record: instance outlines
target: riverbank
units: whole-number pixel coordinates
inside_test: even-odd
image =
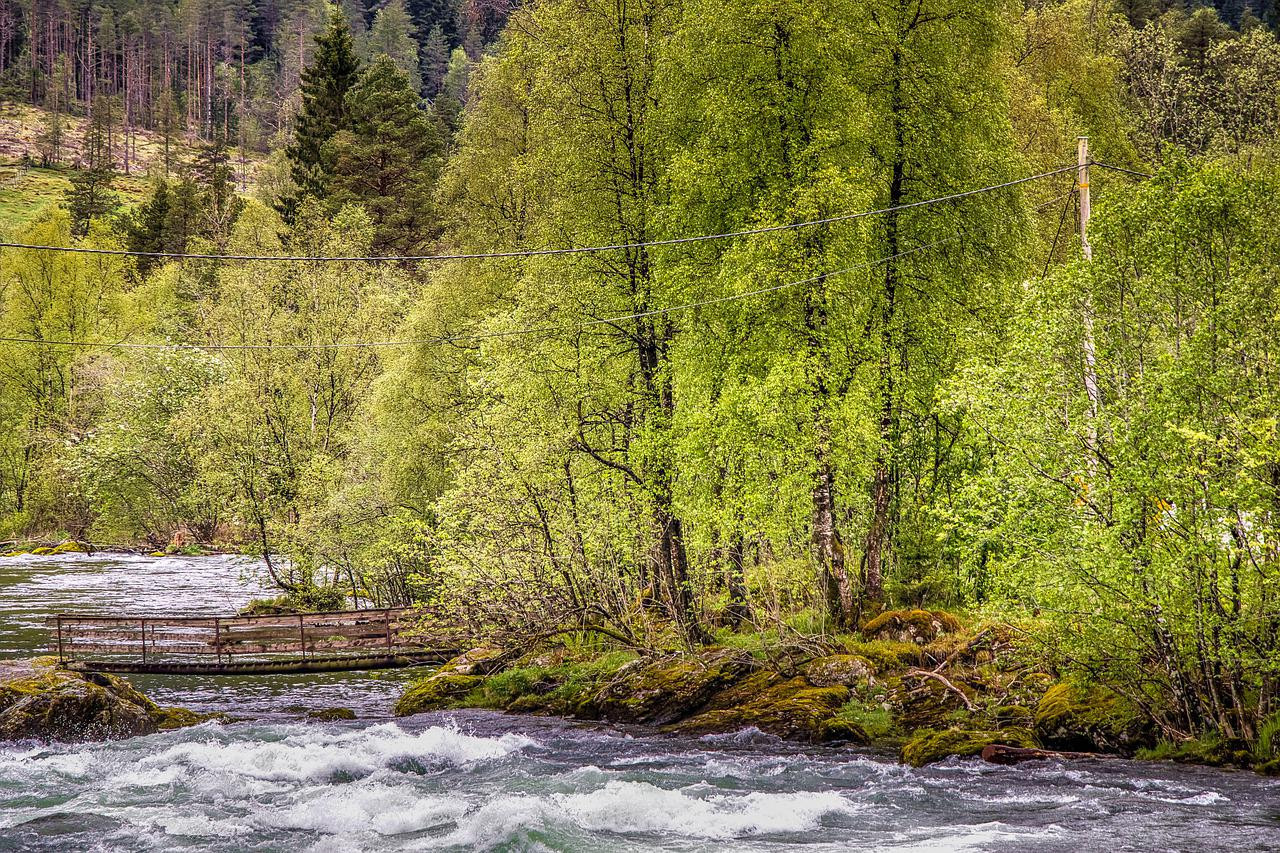
[[[1007,763],[1045,756],[1150,758],[1255,770],[1266,775],[1280,775],[1280,760],[1259,758],[1244,744],[1207,739],[1176,744],[1161,741],[1158,732],[1131,703],[1103,687],[1075,680],[1055,670],[1015,626],[993,623],[967,627],[944,611],[905,610],[888,612],[867,623],[858,635],[778,641],[775,636],[723,634],[720,643],[695,652],[639,653],[625,649],[589,650],[553,643],[530,651],[477,648],[411,684],[395,705],[397,717],[450,709],[471,708],[615,723],[645,724],[674,735],[728,734],[748,729],[798,742],[869,747],[896,751],[903,762],[919,767],[951,757],[983,756]]]

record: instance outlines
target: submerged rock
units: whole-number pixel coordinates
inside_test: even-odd
[[[126,738],[203,722],[208,717],[183,709],[162,709],[120,677],[102,673],[80,672],[59,668],[54,657],[0,662],[0,740],[32,739],[75,742]]]
[[[308,711],[306,716],[310,719],[322,722],[328,722],[352,720],[356,719],[357,715],[352,709],[344,707],[334,707]]]

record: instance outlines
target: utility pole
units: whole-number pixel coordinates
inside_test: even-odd
[[[1091,211],[1089,181],[1089,138],[1081,135],[1078,139],[1078,153],[1077,186],[1079,194],[1079,229],[1082,249],[1084,257],[1087,261],[1092,261],[1092,250],[1088,237],[1087,229]]]

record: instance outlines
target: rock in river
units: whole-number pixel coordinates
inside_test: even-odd
[[[197,723],[208,718],[187,710],[161,708],[137,690],[125,679],[101,673],[79,672],[60,668],[55,658],[45,657],[28,660],[0,661],[0,740],[32,739],[73,742],[126,738]]]

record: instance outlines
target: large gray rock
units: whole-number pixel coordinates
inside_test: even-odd
[[[120,677],[99,673],[77,672],[59,668],[55,658],[37,658],[32,660],[0,661],[0,740],[32,739],[74,742],[126,738],[196,723],[206,718],[188,711],[161,708]]]

